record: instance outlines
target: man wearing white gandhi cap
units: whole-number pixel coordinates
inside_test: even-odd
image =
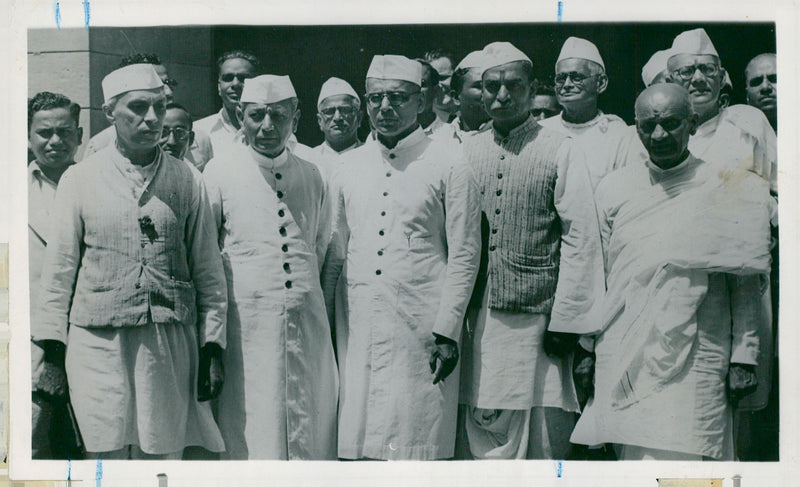
[[[104,113],[116,130],[116,142],[68,169],[60,180],[41,282],[40,302],[32,316],[32,338],[46,349],[46,372],[54,380],[68,379],[72,403],[89,458],[118,459],[180,459],[185,446],[196,445],[219,453],[225,446],[206,401],[216,396],[222,386],[221,354],[225,344],[226,289],[225,278],[205,187],[198,171],[162,151],[158,144],[166,105],[163,84],[151,64],[133,64],[114,71],[103,80]]]
[[[765,116],[758,110],[747,105],[735,105],[722,109],[719,104],[720,92],[725,79],[725,72],[716,49],[704,29],[696,29],[680,33],[674,40],[670,50],[672,54],[668,61],[669,81],[686,87],[692,98],[693,107],[699,116],[699,125],[695,134],[690,138],[689,150],[700,159],[749,170],[770,182],[771,191],[777,194],[777,173],[776,136]]]
[[[337,309],[336,334],[341,383],[338,456],[347,459],[445,459],[453,456],[458,390],[458,345],[465,310],[478,266],[480,245],[480,219],[478,192],[471,170],[448,145],[435,143],[420,128],[416,115],[423,109],[421,95],[421,64],[401,56],[374,56],[366,77],[366,106],[374,131],[364,145],[346,154],[346,159],[334,172],[331,183],[335,218],[333,239],[323,281],[327,303],[345,303],[344,314]],[[345,285],[335,288],[340,275]]]
[[[228,346],[225,356],[226,383],[220,399],[218,420],[226,444],[226,459],[336,459],[336,415],[338,384],[331,333],[320,284],[320,273],[330,234],[330,213],[324,182],[316,166],[292,153],[286,145],[299,119],[298,100],[289,76],[264,75],[245,80],[237,113],[247,145],[240,144],[215,157],[203,171],[217,228],[228,285]]]
[[[361,145],[357,132],[362,119],[360,97],[348,82],[339,78],[331,77],[321,87],[317,105],[317,121],[325,139],[321,144],[313,148],[309,153],[312,160],[320,167],[323,172],[328,172],[341,162],[343,154]]]
[[[603,261],[591,183],[582,152],[575,141],[536,122],[529,112],[533,65],[528,57],[509,42],[494,42],[483,49],[487,59],[482,77],[482,95],[485,108],[492,119],[490,128],[464,140],[463,151],[477,178],[485,221],[480,270],[468,313],[469,338],[464,345],[464,393],[461,398],[469,407],[465,427],[473,457],[485,459],[522,458],[565,458],[569,453],[569,435],[579,409],[567,357],[577,342],[577,334],[593,327],[591,311],[595,297],[603,291]]]
[[[617,168],[617,161],[621,159],[618,154],[626,150],[631,141],[631,136],[625,122],[618,116],[605,113],[598,108],[598,96],[607,89],[608,80],[602,58],[596,46],[590,41],[575,37],[568,37],[561,50],[555,66],[554,86],[558,102],[564,109],[561,113],[539,122],[544,126],[575,139],[584,150],[593,188],[609,172]]]

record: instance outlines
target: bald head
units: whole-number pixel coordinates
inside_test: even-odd
[[[766,116],[773,128],[777,129],[777,84],[776,55],[773,53],[765,53],[757,56],[750,61],[745,70],[746,88],[746,96],[748,104],[761,110]]]
[[[697,126],[698,116],[693,110],[691,98],[689,92],[680,85],[672,84],[655,84],[643,91],[636,100],[635,110],[637,131],[643,144],[648,151],[651,161],[663,169],[671,168],[681,163],[688,155],[688,145],[689,137],[694,133]]]

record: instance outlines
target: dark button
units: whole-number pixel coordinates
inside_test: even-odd
[[[284,263],[283,265],[283,269],[289,273],[290,267],[289,263]]]
[[[285,283],[285,287],[288,289],[290,289],[292,286],[292,282],[290,281],[286,281]]]
[[[382,273],[383,272],[379,269],[375,271],[376,275],[381,275]]]
[[[383,254],[383,250],[380,250],[377,252],[378,256],[382,256]]]
[[[390,159],[393,159],[397,156],[393,153],[390,153],[389,156]]]
[[[285,214],[284,210],[282,209],[281,208],[278,212],[278,216],[281,217],[283,217]]]
[[[504,160],[505,158],[505,156],[504,155],[500,155],[500,160]]]
[[[284,252],[288,252],[288,245],[284,244],[281,246],[281,250]]]
[[[277,191],[277,196],[278,198],[282,198],[284,194],[283,193],[282,191]]]
[[[147,265],[147,260],[143,258],[142,260],[142,264],[145,265]]]
[[[388,196],[389,193],[387,192],[383,192],[383,196]]]
[[[136,290],[137,289],[141,288],[141,284],[140,283],[136,283],[135,286]]]
[[[501,212],[501,211],[499,208],[495,210],[496,215],[497,214],[500,214]]]
[[[381,230],[377,233],[379,233],[379,235],[383,236],[385,234],[384,230]]]
[[[381,211],[381,216],[385,216],[386,215],[386,211]]]
[[[143,242],[141,242],[141,247],[144,248],[145,247],[145,243]]]
[[[287,232],[285,227],[280,227],[279,231],[280,235],[285,236],[286,236]],[[499,213],[499,210],[498,211]]]
[[[387,172],[386,175],[387,177],[391,177],[391,172]]]
[[[502,194],[502,190],[497,190],[496,193],[496,195],[500,196]]]
[[[489,248],[490,251],[494,251],[496,248],[496,246],[495,245],[491,245]]]
[[[495,234],[499,231],[495,228],[491,230],[492,235],[493,234]]]
[[[503,175],[502,173],[498,173],[497,177],[499,178],[497,179],[502,179]]]
[[[283,176],[279,173],[276,173],[275,176],[276,179],[280,180],[282,177]]]

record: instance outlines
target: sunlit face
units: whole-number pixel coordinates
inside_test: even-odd
[[[531,81],[525,69],[524,62],[516,61],[491,68],[485,71],[482,78],[482,96],[485,109],[495,123],[507,123],[525,120],[529,116]]]
[[[475,68],[471,68],[464,73],[462,87],[460,93],[455,95],[459,103],[459,110],[463,113],[485,113],[482,100],[482,88],[481,73],[479,69]]]
[[[366,78],[367,111],[373,127],[380,134],[386,137],[391,137],[399,135],[417,123],[417,115],[422,112],[424,107],[419,85],[403,80],[391,80],[372,78]],[[372,103],[370,94],[375,98],[380,98],[378,105]],[[390,93],[396,104],[391,104],[390,99]]]
[[[165,66],[161,65],[153,65],[156,72],[164,85],[164,93],[166,98],[166,102],[169,103],[173,101],[174,95],[174,88],[177,87],[177,82],[169,77]]]
[[[33,115],[28,136],[28,145],[40,166],[54,169],[67,167],[74,162],[74,157],[82,138],[82,129],[78,127],[75,121],[70,115],[68,108],[56,108],[49,110],[40,110]]]
[[[187,151],[193,140],[194,135],[191,128],[191,121],[188,114],[184,110],[177,108],[168,108],[163,122],[162,137],[160,144],[164,150],[177,159],[183,159]]]
[[[597,99],[598,95],[605,90],[607,83],[607,78],[596,64],[588,60],[576,58],[568,58],[557,63],[555,73],[555,89],[557,97],[559,103],[567,108],[574,105],[583,105]]]
[[[436,97],[433,102],[433,106],[438,109],[446,111],[454,111],[454,102],[450,95],[450,80],[454,71],[454,67],[451,61],[446,57],[442,57],[430,61],[431,66],[439,73],[439,82],[440,86]]]
[[[760,56],[752,61],[748,65],[746,71],[746,96],[748,104],[765,111],[774,110],[777,108],[777,80],[776,59],[774,55],[767,55],[765,56]]]
[[[724,75],[716,56],[710,55],[677,54],[671,57],[668,62],[669,81],[687,88],[691,97],[693,106],[698,113],[704,113],[717,110],[720,92]]]
[[[244,80],[254,76],[254,67],[248,60],[237,58],[225,60],[220,68],[218,80],[218,92],[223,104],[226,108],[233,107],[238,103],[242,93],[244,85]]]
[[[246,103],[242,109],[242,130],[248,144],[256,151],[269,157],[274,157],[278,155],[284,150],[286,143],[290,136],[296,129],[300,114],[293,99],[288,99],[269,104]]]
[[[531,113],[537,121],[542,120],[557,115],[561,110],[556,97],[549,95],[535,95],[532,101],[531,109]]]
[[[666,167],[680,161],[687,149],[690,136],[696,131],[697,116],[690,111],[688,102],[679,95],[666,90],[661,90],[642,94],[643,98],[636,103],[636,125],[638,134],[652,161],[659,166]]]
[[[131,151],[146,151],[155,147],[160,142],[163,121],[166,113],[166,99],[163,88],[148,90],[138,90],[125,93],[119,98],[113,108],[104,105],[104,111],[109,122],[115,126],[118,144]]]
[[[355,142],[357,130],[361,120],[361,115],[357,101],[352,96],[343,94],[339,95],[330,96],[324,99],[318,108],[317,119],[319,126],[325,137],[326,141],[335,145],[338,142],[351,140]]]

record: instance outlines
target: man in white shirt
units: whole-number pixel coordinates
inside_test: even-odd
[[[350,152],[332,177],[335,230],[323,281],[329,308],[337,292],[348,308],[341,318],[337,311],[336,336],[341,385],[339,409],[339,457],[347,459],[397,459],[420,460],[445,459],[453,456],[459,387],[458,352],[464,314],[478,267],[480,252],[479,193],[470,169],[448,145],[436,143],[422,131],[416,116],[424,109],[421,92],[422,70],[420,63],[401,56],[374,56],[366,77],[366,103],[374,133],[362,146]],[[336,287],[340,274],[346,285]]]
[[[317,107],[317,121],[325,139],[321,144],[308,151],[309,156],[320,168],[327,175],[342,159],[342,155],[362,144],[358,137],[358,131],[362,118],[360,98],[350,84],[340,78],[331,77],[323,84],[320,91]]]

